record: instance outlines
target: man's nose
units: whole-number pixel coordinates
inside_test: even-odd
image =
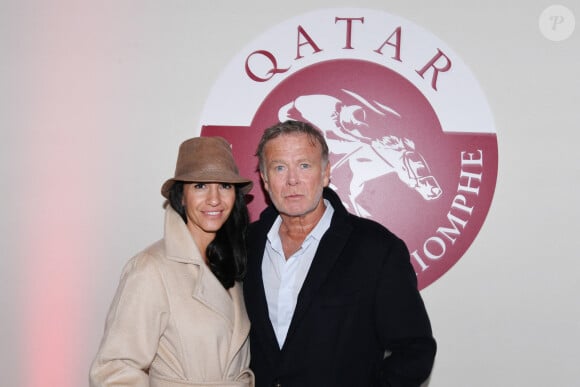
[[[298,178],[298,174],[296,170],[292,168],[291,167],[288,171],[287,180],[288,185],[294,185],[298,184],[299,180]]]

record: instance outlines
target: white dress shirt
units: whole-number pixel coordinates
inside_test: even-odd
[[[276,335],[279,346],[282,348],[296,307],[298,296],[314,257],[321,238],[330,226],[331,220],[334,210],[329,201],[325,200],[326,209],[322,217],[314,228],[307,236],[299,249],[286,260],[279,234],[279,229],[282,221],[279,215],[268,233],[262,266],[262,273],[270,319]]]

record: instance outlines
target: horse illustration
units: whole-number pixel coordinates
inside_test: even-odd
[[[442,190],[424,158],[416,149],[412,140],[391,135],[386,135],[379,138],[371,138],[363,134],[363,130],[369,127],[369,114],[400,116],[396,111],[376,101],[370,102],[357,94],[347,90],[342,90],[358,102],[354,104],[346,104],[338,98],[323,94],[308,95],[300,96],[279,109],[279,120],[293,119],[307,121],[322,131],[328,143],[331,153],[339,158],[331,167],[331,177],[334,172],[346,167],[350,168],[353,176],[348,184],[348,201],[343,203],[356,214],[362,216],[370,216],[369,212],[361,206],[358,199],[368,181],[390,173],[396,173],[398,177],[405,185],[419,193],[424,200],[434,200],[441,196]]]
[[[426,200],[433,200],[441,197],[442,191],[437,181],[430,171],[429,167],[421,154],[415,151],[414,143],[409,139],[388,135],[369,143],[361,142],[358,147],[350,153],[345,155],[331,167],[331,174],[347,164],[352,172],[352,178],[349,184],[348,203],[344,203],[360,216],[371,216],[358,202],[358,197],[364,190],[365,183],[378,177],[391,173],[396,173],[399,179],[409,187],[417,192]]]

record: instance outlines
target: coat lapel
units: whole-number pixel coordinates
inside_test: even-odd
[[[192,297],[229,321],[233,327],[235,318],[232,303],[232,299],[226,290],[204,262],[198,249],[189,231],[180,216],[169,206],[166,211],[165,228],[165,245],[168,258],[181,263],[194,265],[198,267],[198,278],[194,285]]]
[[[247,317],[242,291],[241,283],[236,282],[234,286],[228,290],[234,305],[233,312],[234,321],[233,324],[234,329],[233,330],[228,359],[235,359],[237,354],[248,338],[250,327],[250,323]]]
[[[234,326],[235,316],[233,305],[232,306],[233,301],[228,292],[205,264],[204,262],[199,265],[199,277],[194,287],[192,297],[212,310],[227,319],[230,325]]]

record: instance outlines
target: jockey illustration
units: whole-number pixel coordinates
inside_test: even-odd
[[[400,180],[420,194],[424,200],[433,200],[441,197],[442,191],[422,155],[415,150],[415,145],[412,140],[392,135],[386,135],[376,138],[369,134],[376,128],[370,128],[370,115],[387,116],[401,118],[396,111],[376,101],[370,102],[354,92],[343,89],[343,93],[357,101],[352,104],[347,104],[337,97],[324,94],[316,94],[300,96],[280,108],[278,116],[280,121],[289,119],[307,121],[314,125],[322,131],[327,141],[332,155],[339,158],[331,167],[331,173],[348,166],[352,175],[348,188],[348,202],[343,203],[358,215],[370,217],[369,212],[361,206],[357,199],[363,191],[366,182],[389,173],[396,173]]]

